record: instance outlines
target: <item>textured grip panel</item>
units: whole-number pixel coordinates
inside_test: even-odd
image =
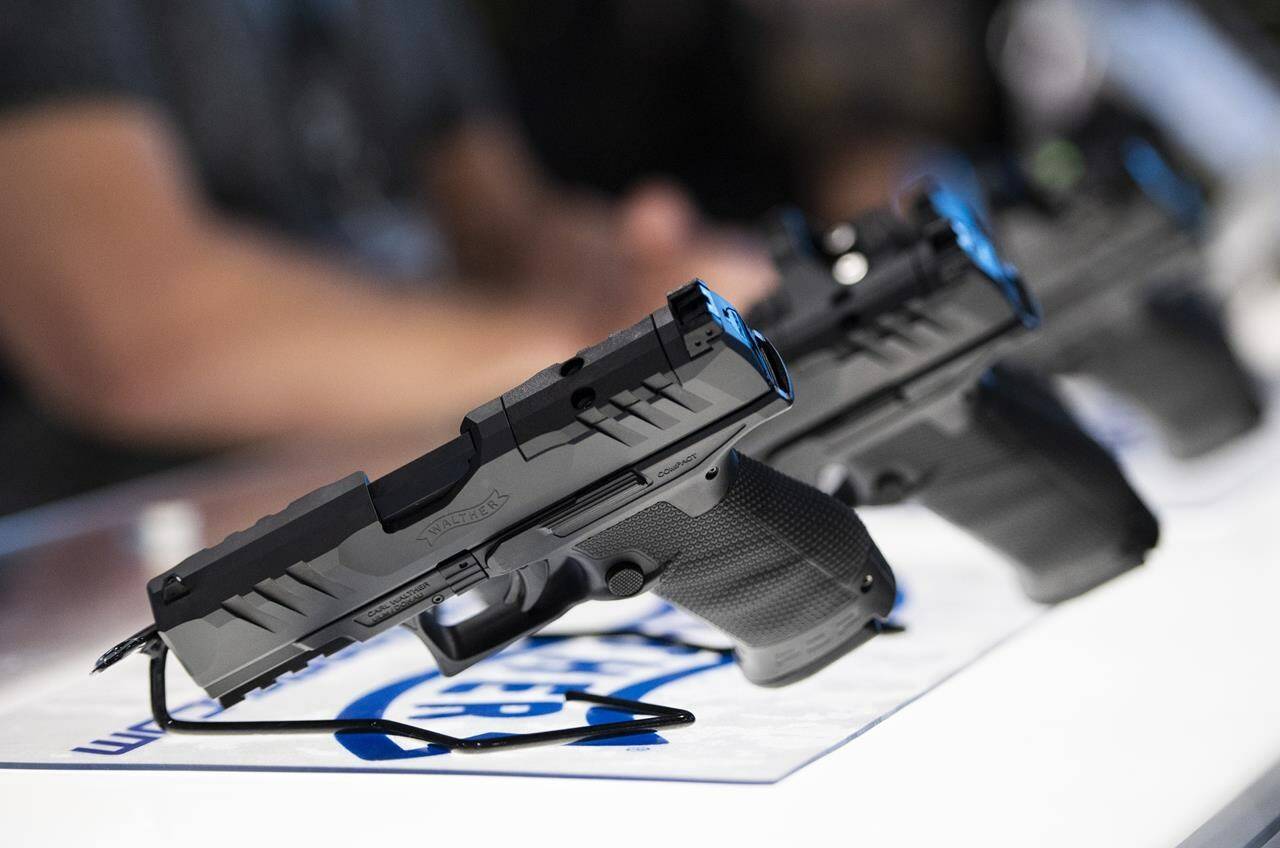
[[[888,615],[895,595],[893,576],[855,513],[827,495],[737,453],[725,472],[736,474],[721,502],[695,518],[668,503],[659,503],[580,544],[579,549],[600,560],[636,551],[665,566],[657,591],[661,595],[709,622],[736,640],[743,670],[753,682],[776,686],[809,675],[865,640],[871,620]]]
[[[1082,430],[1045,382],[1028,373],[1000,366],[991,370],[969,402],[970,426],[957,436],[924,426],[903,432],[893,448],[910,456],[938,456],[940,469],[917,494],[920,500],[935,512],[970,531],[1014,560],[1027,595],[1042,602],[1056,602],[1075,596],[1141,563],[1159,538],[1156,520],[1129,484],[1113,457]]]
[[[1081,370],[1111,390],[1135,403],[1155,421],[1171,453],[1184,459],[1205,454],[1255,427],[1261,419],[1262,401],[1254,382],[1232,349],[1215,306],[1202,292],[1184,284],[1169,284],[1150,294],[1144,322],[1129,322],[1123,327],[1094,335],[1081,363]]]

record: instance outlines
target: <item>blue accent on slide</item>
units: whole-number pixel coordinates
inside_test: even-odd
[[[949,220],[958,245],[969,257],[976,267],[995,283],[1013,308],[1021,323],[1030,330],[1036,328],[1041,320],[1040,309],[1030,292],[1026,289],[1016,268],[1002,259],[973,206],[969,204],[961,193],[940,184],[927,194],[935,210]]]
[[[1163,156],[1150,142],[1138,137],[1132,137],[1125,142],[1123,153],[1125,168],[1133,180],[1150,199],[1162,208],[1184,228],[1195,229],[1201,224],[1204,208],[1204,199],[1199,189],[1194,183],[1175,172]]]

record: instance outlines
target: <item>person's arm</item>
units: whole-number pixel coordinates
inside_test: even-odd
[[[490,118],[464,124],[434,142],[424,160],[425,187],[464,271],[517,292],[563,314],[585,313],[621,328],[660,306],[666,293],[696,276],[712,283],[720,293],[744,309],[771,289],[776,276],[763,239],[753,233],[719,226],[704,220],[692,199],[679,185],[661,180],[644,181],[616,200],[586,190],[558,185],[546,178],[518,133],[506,122]]]
[[[240,229],[206,207],[185,168],[180,147],[165,121],[143,107],[126,102],[87,102],[42,106],[0,120],[0,344],[24,384],[53,409],[101,434],[150,444],[219,445],[306,431],[343,434],[456,420],[461,414],[606,331],[515,297],[488,300],[452,295],[408,297],[387,294],[338,263]]]

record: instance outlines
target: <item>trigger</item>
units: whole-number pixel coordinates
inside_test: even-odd
[[[547,583],[550,573],[549,563],[544,560],[525,567],[514,573],[504,603],[511,604],[519,604],[522,611],[527,612],[532,608],[542,593]]]

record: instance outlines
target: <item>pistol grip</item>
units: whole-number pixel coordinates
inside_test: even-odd
[[[889,613],[896,593],[893,575],[855,513],[830,497],[732,450],[716,473],[733,475],[719,503],[694,517],[669,502],[658,503],[579,544],[578,548],[599,561],[621,556],[643,557],[664,567],[658,582],[658,594],[712,624],[734,639],[739,662],[746,677],[758,685],[780,686],[809,676],[871,637],[875,622]]]
[[[1027,596],[1044,603],[1057,602],[1078,595],[1141,563],[1158,538],[1158,524],[1110,454],[1082,430],[1046,382],[1029,373],[998,365],[987,373],[971,395],[962,400],[966,427],[954,436],[933,427],[902,432],[894,449],[901,455],[936,458],[938,464],[916,492],[917,498],[934,512],[969,531],[1013,560]]]
[[[1079,370],[1113,392],[1130,400],[1153,420],[1172,454],[1183,459],[1205,454],[1255,427],[1262,416],[1262,400],[1253,380],[1232,349],[1216,307],[1204,293],[1187,284],[1166,284],[1148,293],[1141,320],[1095,334],[1085,350]]]

